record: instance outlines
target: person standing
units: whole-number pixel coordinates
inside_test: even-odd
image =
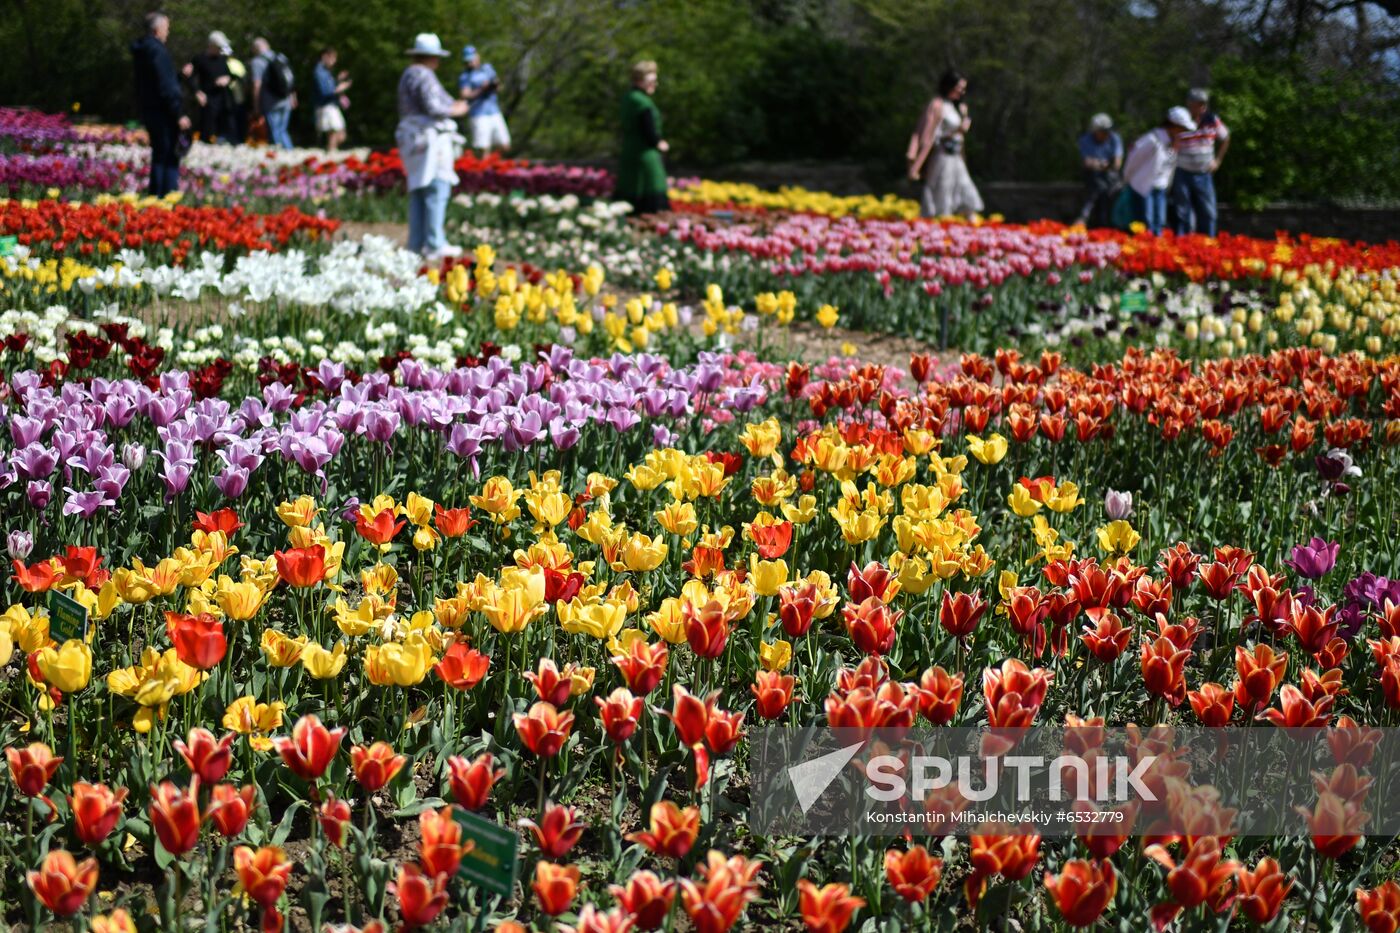
[[[967,81],[959,72],[950,69],[941,77],[937,94],[930,102],[910,139],[906,154],[909,178],[914,181],[924,180],[921,195],[921,216],[928,217],[980,213],[985,206],[971,178],[963,155],[965,139],[971,125],[966,102]]]
[[[471,146],[484,156],[492,151],[508,151],[511,144],[509,130],[499,105],[499,78],[493,66],[482,61],[475,47],[467,44],[462,54],[465,67],[458,79],[459,97],[469,102],[469,127]]]
[[[346,127],[343,110],[349,104],[345,94],[352,84],[346,71],[334,72],[338,56],[335,48],[325,47],[321,52],[313,73],[314,91],[313,105],[317,132],[325,136],[327,149],[334,153],[346,139]]]
[[[1098,113],[1091,118],[1089,130],[1079,136],[1078,145],[1085,179],[1086,199],[1078,217],[1078,223],[1101,227],[1110,225],[1113,200],[1121,186],[1121,171],[1124,153],[1121,138],[1113,129],[1112,119],[1105,113]]]
[[[205,52],[194,57],[190,63],[190,80],[199,108],[198,133],[205,142],[230,141],[235,134],[232,91],[233,78],[228,63],[231,47],[226,36],[217,29],[209,35]]]
[[[285,56],[272,50],[267,39],[260,37],[254,39],[252,46],[254,56],[249,67],[252,80],[251,97],[254,117],[262,116],[266,121],[269,141],[274,145],[287,149],[293,148],[289,130],[291,114],[297,105],[293,72]]]
[[[658,69],[656,61],[644,60],[633,66],[631,73],[631,87],[623,96],[620,108],[621,140],[616,183],[615,198],[628,202],[637,216],[669,210],[668,184],[663,155],[670,150],[662,132],[661,115],[653,99],[658,83]]]
[[[423,33],[416,36],[412,47],[404,51],[412,60],[401,76],[397,87],[398,123],[395,136],[405,175],[409,198],[409,249],[435,261],[461,254],[461,248],[447,243],[444,228],[446,210],[453,186],[458,182],[453,165],[464,139],[458,133],[454,119],[468,113],[468,101],[453,98],[435,75],[442,59],[448,55],[436,33]]]
[[[1124,178],[1133,195],[1134,218],[1145,224],[1154,235],[1160,235],[1166,223],[1167,192],[1172,183],[1177,157],[1175,141],[1182,133],[1194,130],[1195,125],[1186,109],[1178,106],[1169,110],[1163,123],[1138,138],[1129,153],[1124,168]]]
[[[1192,88],[1187,95],[1187,109],[1196,125],[1195,129],[1180,135],[1177,140],[1177,169],[1171,193],[1172,204],[1176,215],[1175,231],[1179,235],[1195,232],[1213,237],[1217,234],[1218,208],[1213,177],[1228,151],[1230,136],[1228,128],[1209,107],[1209,91],[1204,88]]]
[[[182,114],[183,101],[180,82],[166,43],[169,32],[169,19],[164,13],[152,12],[145,17],[145,35],[131,43],[130,49],[133,57],[136,96],[142,121],[147,131],[151,146],[149,194],[162,197],[179,189],[180,133],[190,127],[190,119]]]

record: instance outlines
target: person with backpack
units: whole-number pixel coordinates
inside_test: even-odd
[[[253,40],[252,48],[254,55],[250,67],[252,82],[252,105],[255,117],[260,116],[265,119],[270,142],[285,149],[294,148],[288,130],[292,111],[297,105],[294,77],[290,64],[285,55],[273,51],[267,39],[260,37]]]

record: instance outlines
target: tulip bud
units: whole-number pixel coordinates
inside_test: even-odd
[[[122,460],[127,469],[134,473],[139,471],[144,464],[147,452],[143,445],[136,443],[128,443],[123,446],[122,455]]]
[[[1133,513],[1133,497],[1131,492],[1120,492],[1110,489],[1105,494],[1104,506],[1106,515],[1111,521],[1124,520],[1130,517]]]
[[[25,561],[32,552],[34,542],[32,534],[27,531],[17,530],[9,533],[7,541],[8,554],[12,559]]]

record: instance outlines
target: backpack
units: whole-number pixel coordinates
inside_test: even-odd
[[[269,62],[263,77],[263,86],[270,97],[280,100],[289,97],[294,88],[294,77],[289,63],[285,56],[280,53],[274,53]]]

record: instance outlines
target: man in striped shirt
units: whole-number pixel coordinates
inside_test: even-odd
[[[1217,232],[1217,201],[1213,178],[1228,150],[1230,139],[1229,129],[1209,107],[1209,92],[1203,88],[1192,88],[1187,97],[1187,108],[1196,124],[1196,129],[1179,135],[1176,140],[1177,168],[1172,187],[1171,198],[1176,217],[1175,232],[1179,235],[1195,232],[1214,237]]]

